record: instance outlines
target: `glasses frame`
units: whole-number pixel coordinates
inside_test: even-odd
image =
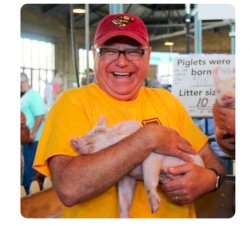
[[[110,62],[118,60],[121,54],[123,54],[125,57],[127,61],[136,61],[142,59],[142,58],[147,50],[149,49],[147,48],[139,48],[133,49],[119,50],[114,48],[102,47],[101,48],[95,47],[95,48],[97,52],[98,53],[99,53],[101,57],[103,57],[103,53],[108,50],[111,50],[109,51],[117,54],[118,54],[117,57],[111,60],[107,60],[107,59],[104,61],[110,61]],[[128,59],[128,55],[127,54],[131,52],[133,52],[134,51],[141,51],[141,58],[139,59]]]

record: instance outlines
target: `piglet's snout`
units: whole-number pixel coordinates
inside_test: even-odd
[[[71,145],[72,145],[74,149],[78,150],[80,146],[79,141],[76,139],[72,139],[71,141]]]

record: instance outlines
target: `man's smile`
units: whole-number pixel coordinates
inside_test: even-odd
[[[116,77],[122,77],[120,78],[129,77],[133,74],[132,73],[126,72],[115,72],[112,74]]]

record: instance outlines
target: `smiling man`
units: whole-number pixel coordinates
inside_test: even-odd
[[[193,122],[180,102],[170,93],[164,89],[156,89],[144,87],[143,84],[149,69],[149,60],[151,51],[147,30],[142,20],[132,14],[117,14],[104,17],[97,27],[94,40],[93,53],[95,61],[94,69],[97,82],[86,86],[65,91],[58,99],[48,115],[34,164],[35,169],[48,176],[52,177],[54,188],[65,206],[63,212],[63,217],[82,218],[114,218],[119,216],[117,184],[122,178],[149,156],[152,151],[165,155],[172,155],[187,161],[184,165],[167,168],[172,180],[157,186],[161,201],[160,207],[156,213],[151,213],[141,175],[135,189],[134,197],[130,212],[131,217],[154,218],[195,217],[194,201],[206,193],[218,188],[224,170],[218,158],[208,145],[208,139]],[[135,120],[141,123],[142,127],[134,133],[121,141],[98,152],[86,155],[78,153],[71,145],[71,139],[88,133],[96,124],[103,115],[109,127],[126,120]],[[202,158],[206,167],[201,167],[193,164],[188,156],[188,153],[198,153]]]

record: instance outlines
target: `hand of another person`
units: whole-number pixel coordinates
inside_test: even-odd
[[[31,142],[35,141],[36,132],[32,131],[30,134],[30,140]]]
[[[21,125],[21,128],[24,128],[26,125],[26,118],[23,112],[21,112],[21,123],[20,121]]]
[[[235,134],[235,109],[231,109],[227,108],[221,106],[216,102],[213,106],[212,110],[216,126],[224,130],[233,135]]]
[[[232,156],[233,158],[235,155],[235,135],[232,135],[228,133],[224,130],[221,129],[217,127],[216,130],[216,139],[219,146],[222,150],[223,151],[228,154]]]
[[[217,127],[215,131],[217,139],[222,140],[228,140],[229,143],[235,143],[235,135],[233,135],[222,129],[218,128]]]
[[[30,139],[30,133],[29,129],[26,125],[26,118],[23,112],[21,112],[21,130],[20,132],[21,144],[25,144],[29,143]]]

